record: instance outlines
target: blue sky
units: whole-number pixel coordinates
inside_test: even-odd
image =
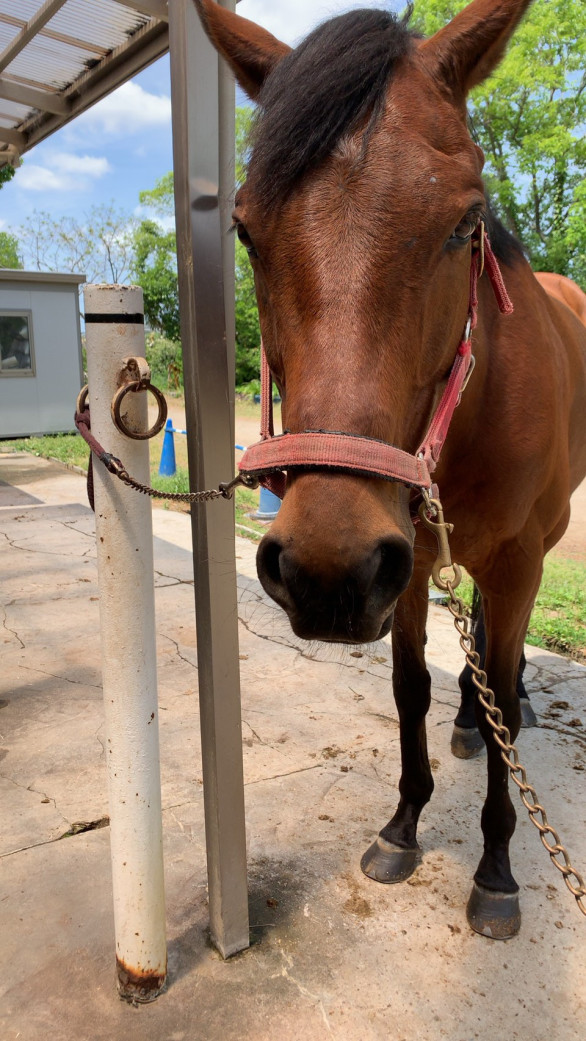
[[[139,214],[139,192],[154,186],[156,180],[172,168],[172,157],[169,61],[164,57],[60,131],[25,155],[23,165],[14,178],[0,193],[0,230],[15,230],[36,210],[49,211],[55,219],[68,215],[81,219],[90,206],[112,203],[129,214]],[[399,0],[301,0],[242,0],[237,12],[263,25],[284,41],[294,45],[317,24],[329,16],[358,7],[388,7],[396,11],[405,5]]]

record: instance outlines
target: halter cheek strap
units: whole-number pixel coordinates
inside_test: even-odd
[[[255,479],[282,499],[286,488],[286,470],[331,470],[399,482],[411,487],[428,490],[432,487],[431,475],[435,469],[455,410],[474,367],[470,336],[477,323],[477,282],[483,271],[487,271],[501,314],[512,314],[513,307],[506,290],[498,263],[481,223],[479,233],[474,239],[470,273],[469,314],[462,339],[458,347],[447,384],[421,445],[414,455],[385,442],[362,436],[335,431],[311,430],[274,436],[272,401],[272,378],[264,350],[261,344],[261,441],[249,447],[238,464],[241,476]]]

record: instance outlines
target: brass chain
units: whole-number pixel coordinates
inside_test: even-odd
[[[439,589],[449,594],[450,602],[447,607],[452,615],[466,661],[473,673],[472,680],[476,688],[479,701],[483,708],[495,740],[501,751],[501,757],[508,768],[512,779],[520,791],[522,800],[532,822],[539,831],[541,840],[553,863],[560,872],[569,891],[575,898],[581,913],[586,916],[586,886],[583,876],[572,866],[568,852],[555,828],[549,823],[545,809],[540,803],[535,788],[528,782],[525,768],[520,761],[518,751],[503,720],[501,709],[495,703],[495,694],[487,685],[487,674],[480,666],[480,656],[476,649],[469,616],[463,601],[454,592],[460,581],[459,569],[448,559],[447,537],[453,527],[444,522],[441,504],[438,499],[431,499],[425,495],[420,515],[425,525],[437,535],[442,561],[440,567],[453,567],[454,580],[444,579],[434,567],[433,579]]]

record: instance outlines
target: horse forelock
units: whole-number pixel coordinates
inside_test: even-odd
[[[309,169],[331,154],[344,135],[358,127],[370,112],[373,125],[380,112],[396,63],[412,50],[417,35],[407,28],[406,21],[386,11],[365,9],[350,12],[327,21],[316,29],[295,49],[282,59],[267,79],[259,99],[259,113],[253,136],[253,148],[249,171],[259,197],[269,204],[287,195]]]

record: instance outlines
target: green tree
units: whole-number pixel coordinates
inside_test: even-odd
[[[4,268],[15,269],[22,268],[22,262],[19,255],[19,245],[16,236],[8,232],[0,231],[0,268]]]
[[[169,172],[159,179],[153,188],[140,193],[139,198],[142,205],[147,206],[162,223],[161,226],[151,219],[142,221],[135,233],[135,258],[134,276],[143,289],[145,296],[145,311],[153,328],[159,329],[170,339],[179,339],[175,230],[165,232],[162,227],[172,221],[174,214],[174,194],[173,173]],[[237,240],[235,265],[236,363],[236,384],[241,385],[259,377],[259,355],[260,333],[252,269],[245,250]],[[253,118],[253,109],[239,107],[236,111],[236,155],[235,176],[237,185],[244,180],[248,146],[247,141]]]
[[[133,240],[134,220],[111,205],[91,207],[82,220],[67,216],[56,221],[47,211],[34,211],[32,215],[19,229],[19,243],[26,265],[34,270],[59,271],[74,273],[85,273],[88,282],[103,283],[123,283],[129,280],[133,259]]]
[[[253,272],[245,247],[236,239],[235,248],[235,287],[236,355],[236,387],[260,378],[260,355],[259,348],[261,336]],[[249,151],[249,143],[254,117],[254,109],[246,107],[236,110],[236,157],[235,178],[237,187],[244,182]]]
[[[261,337],[253,273],[249,257],[243,245],[236,239],[235,260],[235,274],[236,288],[235,311],[236,335],[236,387],[260,378],[260,355],[259,348]]]
[[[485,179],[497,209],[506,226],[522,240],[535,270],[551,270],[572,277],[586,288],[586,143],[583,136],[586,119],[586,73],[585,69],[586,7],[584,0],[535,0],[514,36],[506,56],[491,78],[472,92],[469,103],[472,132],[486,155]],[[438,30],[466,5],[469,0],[416,0],[412,25],[428,36]]]
[[[0,189],[13,178],[15,173],[15,169],[13,165],[8,163],[0,168]]]
[[[134,233],[134,254],[133,277],[143,290],[145,315],[151,327],[162,332],[170,341],[179,341],[180,335],[176,253],[176,236],[174,230],[166,232],[155,221],[147,219],[139,224]],[[142,192],[141,203],[144,197],[148,193]]]

